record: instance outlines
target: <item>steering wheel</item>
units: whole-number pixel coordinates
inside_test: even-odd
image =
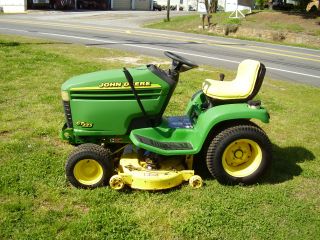
[[[198,67],[198,65],[187,59],[183,57],[168,51],[165,51],[164,53],[165,55],[173,60],[173,65],[175,70],[179,71],[183,64],[184,65],[185,65],[190,69]]]

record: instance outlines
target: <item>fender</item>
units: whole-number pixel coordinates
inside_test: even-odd
[[[215,128],[215,126],[223,122],[233,120],[246,119],[248,120],[253,119],[257,119],[265,123],[269,123],[269,115],[266,109],[261,107],[262,108],[256,109],[251,108],[245,103],[239,103],[237,104],[230,104],[218,106],[211,108],[199,115],[199,116],[195,125],[195,131],[199,133],[202,137],[201,142],[203,143],[207,137],[210,131]]]
[[[162,155],[190,155],[199,153],[210,132],[215,131],[217,125],[226,121],[244,119],[258,119],[267,123],[269,119],[269,116],[267,112],[264,108],[256,109],[250,109],[246,103],[239,104],[230,104],[217,106],[201,112],[194,122],[193,128],[180,128],[172,129],[164,122],[161,126],[153,128],[146,128],[136,129],[131,132],[130,137],[131,141],[137,146]],[[164,144],[168,146],[172,144],[178,144],[181,143],[188,143],[191,148],[179,149],[172,147],[161,148],[159,145]],[[156,144],[149,143],[139,140],[139,136],[144,137],[155,143]]]
[[[192,137],[194,145],[194,149],[193,154],[197,153],[200,151],[210,132],[214,132],[217,125],[227,121],[237,120],[241,119],[245,120],[256,119],[261,121],[264,123],[269,123],[270,115],[264,107],[256,108],[250,108],[248,104],[244,103],[228,104],[216,106],[208,109],[204,111],[200,111],[200,106],[205,100],[204,92],[200,91],[195,93],[188,105],[186,111],[185,111],[188,115],[192,113],[192,111],[200,112],[198,116],[194,125]],[[196,137],[197,141],[194,141]]]
[[[186,112],[189,116],[192,116],[193,122],[193,128],[170,128],[165,121],[160,126],[153,128],[142,128],[133,130],[130,135],[131,141],[137,146],[150,151],[163,155],[189,155],[196,154],[200,152],[209,134],[215,131],[218,131],[217,126],[226,121],[243,119],[247,120],[254,119],[258,119],[265,123],[269,123],[269,115],[266,109],[262,107],[258,108],[250,108],[247,103],[228,104],[216,106],[205,110],[201,110],[201,106],[205,99],[202,92],[200,92],[195,94],[196,96],[192,98],[187,107]],[[182,143],[192,147],[179,149],[174,146],[176,144],[180,144]],[[145,140],[139,139],[139,137],[145,138]],[[161,145],[165,145],[165,147],[158,147]]]

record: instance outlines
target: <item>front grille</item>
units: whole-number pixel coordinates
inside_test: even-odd
[[[73,128],[72,117],[71,113],[70,102],[68,101],[63,101],[63,105],[66,119],[68,129],[69,128]]]

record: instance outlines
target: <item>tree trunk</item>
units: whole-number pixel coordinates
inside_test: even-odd
[[[210,9],[210,13],[216,13],[218,4],[217,5],[217,0],[211,0]]]
[[[205,0],[205,5],[207,14],[209,14],[209,5],[208,0]]]
[[[208,0],[205,0],[205,5],[207,13],[208,14],[212,13],[216,13],[217,9],[217,0],[211,0],[210,5]]]
[[[170,0],[167,0],[167,21],[170,21]]]

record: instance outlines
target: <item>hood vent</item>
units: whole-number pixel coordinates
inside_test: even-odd
[[[81,99],[82,100],[133,100],[135,99],[134,95],[131,90],[132,89],[126,89],[122,90],[83,90],[71,91],[70,94],[71,100]],[[161,94],[161,89],[137,89],[137,92],[139,96],[142,100],[145,99],[157,99]]]

